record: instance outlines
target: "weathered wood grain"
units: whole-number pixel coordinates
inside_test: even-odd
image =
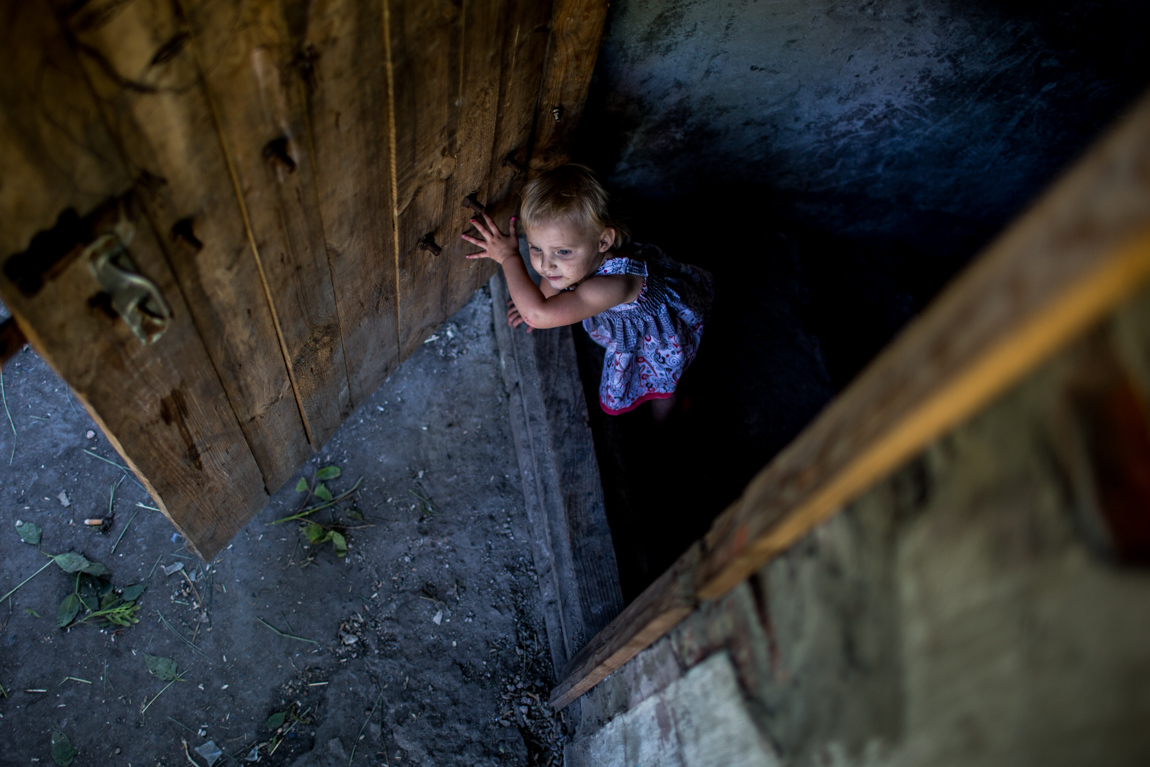
[[[34,348],[75,391],[118,451],[195,550],[209,560],[267,499],[260,473],[151,226],[131,194],[121,196],[132,181],[58,22],[45,3],[7,5],[0,31],[0,64],[9,75],[0,86],[0,238],[0,295]],[[77,256],[94,235],[113,229],[126,241],[138,272],[155,283],[173,312],[169,328],[153,345],[141,345],[122,319],[110,311],[88,263]]]
[[[717,519],[708,534],[584,648],[551,698],[556,706],[566,705],[669,630],[689,611],[680,582],[691,579],[697,599],[718,599],[831,514],[890,473],[922,447],[982,407],[1059,348],[1077,336],[1150,279],[1150,100],[1148,96],[976,261],[963,275],[782,453],[751,482],[740,499]],[[650,605],[679,605],[673,610]]]
[[[510,328],[503,319],[508,292],[501,274],[490,281],[501,368],[508,388],[512,430],[523,481],[524,498],[533,533],[533,554],[540,580],[544,614],[554,667],[563,670],[575,652],[624,608],[615,552],[607,519],[601,484],[570,327],[531,332]]]
[[[504,226],[519,205],[519,193],[526,179],[543,70],[542,64],[550,31],[550,8],[548,3],[531,0],[508,0],[503,31],[501,72],[496,121],[484,200],[497,222]],[[478,285],[486,283],[499,267],[485,258],[476,262]]]
[[[3,46],[4,77],[0,77],[0,133],[0,209],[4,213],[0,233],[0,259],[25,250],[36,233],[53,227],[59,215],[68,208],[82,213],[93,209],[110,197],[131,189],[132,181],[120,158],[116,144],[107,131],[81,69],[68,46],[59,24],[48,9],[37,3],[4,3],[0,8],[0,42]]]
[[[564,679],[552,692],[549,703],[558,710],[565,707],[666,633],[690,614],[696,605],[694,591],[695,573],[702,546],[697,542],[672,566],[573,657],[564,673]]]
[[[460,6],[442,0],[390,0],[385,3],[385,29],[388,34],[389,74],[392,97],[396,244],[401,358],[411,355],[447,315],[444,299],[453,256],[459,252],[457,231],[452,228],[452,217],[461,202],[453,199],[451,180],[457,167],[457,135],[460,110],[457,104],[462,31]],[[438,256],[420,248],[419,241],[429,233],[442,250]]]
[[[477,214],[462,205],[463,198],[477,192],[478,201],[487,206],[491,197],[488,184],[499,106],[503,56],[502,47],[495,43],[503,38],[507,17],[507,0],[463,0],[460,63],[458,84],[459,118],[455,150],[458,160],[447,194],[457,199],[449,202],[451,242],[445,244],[444,256],[449,266],[444,300],[444,320],[464,304],[479,286],[482,261],[465,259],[463,255],[475,249],[460,238],[461,233],[471,228],[470,221]]]
[[[386,58],[382,4],[345,0],[316,0],[309,4],[305,40],[298,52],[315,161],[315,176],[330,268],[341,324],[352,404],[360,405],[399,364],[399,347],[396,294],[397,288],[391,176],[390,107],[384,62]]]
[[[538,104],[535,141],[531,159],[531,170],[536,172],[555,167],[569,161],[569,144],[582,113],[593,73],[610,0],[554,0],[552,11],[552,28],[544,68],[544,76]]]
[[[259,469],[248,446],[147,218],[129,195],[110,206],[85,227],[93,236],[114,230],[126,241],[137,272],[153,282],[170,306],[173,316],[167,329],[155,343],[145,346],[135,337],[125,321],[111,310],[86,258],[78,257],[85,243],[74,244],[31,295],[6,278],[0,280],[0,293],[36,350],[71,387],[114,446],[196,553],[209,561],[268,500]]]
[[[326,248],[304,110],[304,95],[310,67],[302,45],[306,19],[295,4],[265,0],[181,0],[191,36],[190,47],[197,52],[205,89],[212,106],[252,242],[252,249],[272,310],[312,447],[318,450],[352,410],[338,313]]]
[[[79,7],[59,0],[58,7],[79,49],[82,64],[139,192],[138,196],[154,222],[199,331],[269,488],[278,488],[310,454],[300,411],[241,212],[197,65],[187,45],[191,34],[168,1],[158,0],[100,0]]]

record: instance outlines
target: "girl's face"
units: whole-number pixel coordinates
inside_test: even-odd
[[[556,290],[563,290],[581,281],[597,268],[614,242],[616,234],[614,228],[608,227],[598,233],[584,231],[572,222],[556,221],[536,225],[525,230],[532,266]]]

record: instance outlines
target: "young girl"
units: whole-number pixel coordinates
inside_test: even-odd
[[[523,188],[521,214],[532,266],[543,278],[537,288],[520,257],[516,217],[511,218],[508,234],[504,234],[486,212],[475,224],[479,237],[463,234],[464,239],[483,249],[467,258],[491,258],[502,266],[511,298],[507,321],[512,327],[547,328],[581,322],[593,340],[607,349],[599,394],[602,409],[612,415],[624,413],[651,399],[659,419],[669,412],[680,376],[695,357],[713,295],[711,274],[696,267],[674,262],[653,245],[627,244],[625,233],[612,224],[606,209],[607,194],[588,168],[569,164],[543,174]]]

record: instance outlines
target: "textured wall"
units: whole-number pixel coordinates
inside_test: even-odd
[[[607,172],[611,185],[641,200],[723,196],[723,189],[754,197],[763,208],[837,235],[886,237],[907,241],[931,255],[970,249],[1007,221],[1150,82],[1150,47],[1144,44],[1150,11],[1143,2],[893,0],[889,2],[824,0],[620,0],[612,6],[582,138],[581,156]]]
[[[932,444],[920,457],[871,489],[720,600],[705,603],[669,634],[585,695],[580,704],[578,734],[567,750],[568,765],[672,767],[751,763],[789,767],[1142,767],[1150,763],[1150,582],[1146,494],[1128,482],[1143,471],[1150,430],[1150,289],[1145,289],[1086,337],[1065,348],[995,403]],[[746,730],[730,737],[743,751],[721,763],[695,757],[693,719],[710,719],[715,711],[733,711],[726,724]],[[717,656],[727,656],[738,677],[737,694],[717,676],[718,697],[701,713],[691,677]],[[1112,523],[1121,505],[1105,498],[1125,497],[1140,528]],[[759,754],[767,743],[773,758],[742,761],[738,757]],[[1125,462],[1098,446],[1121,444]],[[1140,556],[1123,555],[1138,541]]]

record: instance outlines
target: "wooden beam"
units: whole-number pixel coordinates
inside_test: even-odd
[[[115,5],[52,0],[75,46],[108,130],[123,157],[138,200],[150,218],[209,355],[263,475],[265,487],[275,492],[310,455],[299,398],[288,371],[278,332],[225,155],[183,14],[172,2],[145,0]]]
[[[553,168],[568,161],[571,140],[584,108],[596,62],[609,5],[609,0],[555,0],[552,11],[552,27],[537,111],[536,136],[531,159],[531,169],[536,172]]]
[[[315,0],[307,5],[306,41],[300,48],[301,61],[307,62],[304,93],[315,165],[316,186],[342,334],[352,404],[359,407],[399,365],[399,336],[397,310],[397,283],[390,175],[391,157],[388,127],[391,123],[387,76],[378,62],[386,60],[382,4],[347,0]]]
[[[694,593],[694,572],[699,562],[701,545],[697,542],[670,568],[573,657],[569,663],[566,678],[551,694],[550,704],[557,709],[564,708],[599,682],[667,633],[692,612],[696,604]]]
[[[972,264],[862,375],[748,485],[741,498],[719,516],[701,543],[673,566],[674,581],[662,577],[590,643],[553,694],[554,705],[565,705],[676,625],[670,620],[659,621],[657,633],[642,606],[667,603],[680,588],[680,578],[692,577],[697,599],[718,599],[828,517],[888,475],[933,440],[981,408],[1139,289],[1150,277],[1150,95]]]
[[[0,294],[31,345],[76,394],[110,442],[195,551],[209,561],[268,499],[257,462],[248,446],[162,246],[168,229],[155,229],[139,203],[144,190],[132,191],[132,174],[124,162],[79,62],[73,57],[59,20],[46,3],[12,4],[0,29],[0,65],[9,76],[0,79],[0,168],[5,182],[0,185]],[[143,345],[114,310],[82,254],[87,244],[112,231],[125,241],[136,272],[156,287],[172,311],[168,328],[158,340]],[[118,50],[131,50],[131,40],[121,37]],[[136,95],[151,93],[146,85],[135,83]]]
[[[321,217],[312,149],[305,116],[304,94],[313,76],[296,30],[289,31],[289,18],[295,10],[270,0],[180,0],[183,18],[205,96],[221,144],[254,259],[311,446],[318,452],[352,410],[341,328]]]

